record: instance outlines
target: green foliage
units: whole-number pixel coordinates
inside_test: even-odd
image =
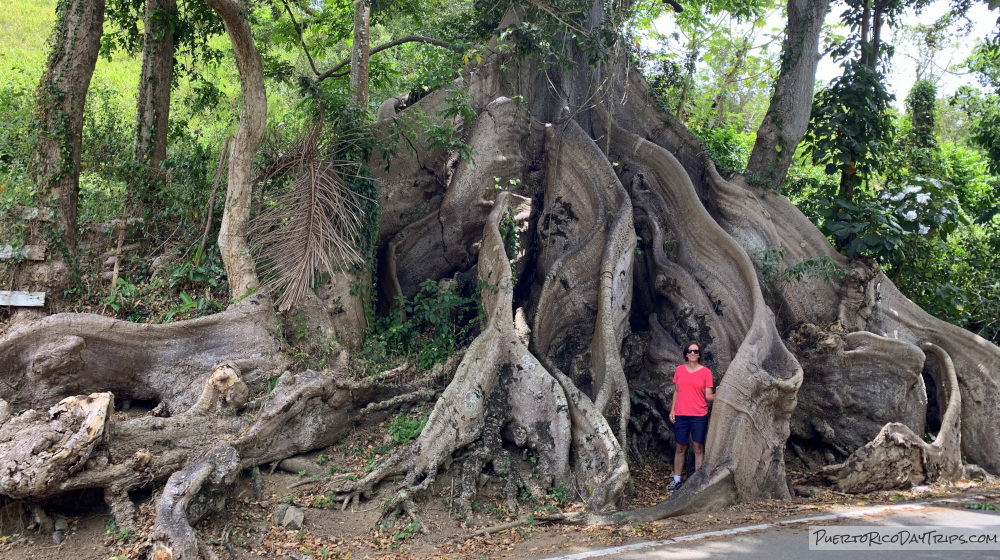
[[[744,170],[748,161],[753,142],[753,135],[743,132],[736,123],[730,123],[711,128],[695,129],[695,133],[701,140],[707,153],[714,161],[718,169],[722,172],[730,171],[737,172]]]
[[[412,416],[401,411],[393,417],[389,426],[389,432],[394,442],[399,445],[410,443],[418,437],[426,424],[428,417],[427,415],[422,415]]]
[[[775,30],[768,29],[766,14],[776,6],[773,1],[750,3],[742,2],[708,2],[684,3],[684,13],[665,13],[660,20],[674,21],[674,32],[661,35],[652,24],[642,15],[647,5],[642,5],[636,17],[638,32],[648,34],[648,38],[638,43],[637,62],[646,75],[654,97],[665,111],[674,115],[696,132],[706,145],[713,143],[704,132],[727,128],[737,134],[756,129],[765,113],[777,68],[779,51],[776,43],[766,37]],[[722,156],[717,163],[725,159],[726,150],[718,150],[716,155]],[[744,167],[730,167],[726,164],[727,169],[740,170]]]
[[[848,270],[837,267],[833,260],[827,256],[806,259],[788,267],[781,274],[789,280],[798,282],[810,278],[817,278],[823,280],[824,283],[830,283],[834,280],[843,280],[848,274]]]
[[[813,278],[821,279],[825,284],[835,280],[842,280],[847,276],[848,271],[837,266],[832,259],[826,256],[809,258],[788,266],[782,269],[781,266],[786,254],[784,248],[754,251],[751,255],[756,263],[760,268],[762,280],[769,284],[775,284],[781,282],[798,282]]]
[[[952,185],[938,179],[915,176],[909,184],[893,191],[885,190],[873,195],[866,192],[856,193],[853,202],[837,196],[820,196],[812,210],[821,218],[818,224],[823,232],[837,240],[847,256],[870,256],[886,264],[897,262],[904,258],[903,249],[913,238],[927,236],[944,239],[960,225],[969,223],[952,191]]]
[[[514,216],[513,210],[508,210],[498,225],[500,234],[503,241],[506,256],[510,262],[511,271],[512,285],[516,285],[518,280],[516,266],[514,262],[521,250],[521,239]],[[515,186],[521,180],[512,179],[510,181],[511,187]]]
[[[396,312],[377,319],[367,338],[362,355],[375,364],[384,365],[409,356],[415,357],[419,366],[425,369],[443,361],[456,350],[469,341],[478,325],[478,297],[467,298],[455,293],[453,286],[440,291],[435,280],[428,279],[420,284],[420,290],[411,300],[404,297],[396,298],[401,313]]]
[[[569,500],[571,496],[570,490],[563,486],[556,486],[548,489],[547,493],[549,498],[557,504],[562,505],[566,504]]]
[[[400,548],[404,541],[414,536],[418,533],[420,526],[418,519],[414,518],[410,523],[395,531],[392,537],[394,542],[391,546],[392,550],[397,550]]]
[[[784,249],[773,249],[753,251],[751,255],[755,261],[760,266],[761,272],[761,276],[766,283],[773,283],[777,280],[780,273],[780,265],[784,257],[785,253]]]
[[[467,163],[474,163],[475,149],[464,142],[453,122],[457,116],[466,124],[471,124],[475,112],[469,104],[470,99],[467,90],[449,90],[448,105],[437,113],[437,117],[430,117],[424,113],[421,107],[414,107],[389,123],[389,132],[387,140],[375,146],[387,162],[387,167],[391,165],[391,156],[402,144],[412,155],[415,149],[413,143],[408,139],[413,138],[424,140],[428,149],[442,148],[458,154],[461,159]]]
[[[0,86],[0,146],[0,176],[21,176],[30,156],[30,147],[33,143],[35,128],[32,123],[33,119],[32,94],[30,88],[26,86],[11,82]]]
[[[906,99],[906,105],[912,124],[912,134],[914,146],[920,148],[933,148],[937,146],[936,135],[937,122],[936,105],[937,89],[933,82],[926,80],[920,80],[915,83]]]
[[[885,77],[880,71],[857,61],[847,61],[843,75],[832,80],[829,86],[819,91],[815,96],[810,125],[804,140],[804,146],[811,155],[814,164],[825,165],[826,174],[843,174],[854,175],[864,180],[881,171],[886,157],[892,147],[892,140],[895,128],[888,107],[894,97],[884,88]]]
[[[113,516],[111,517],[106,525],[106,534],[117,543],[133,543],[141,536],[136,532],[125,529],[119,529]]]
[[[962,86],[952,99],[952,103],[959,105],[972,120],[970,137],[973,143],[985,151],[990,169],[994,174],[1000,174],[1000,96],[993,94],[985,95],[981,92],[968,86]]]

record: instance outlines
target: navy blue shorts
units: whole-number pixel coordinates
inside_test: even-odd
[[[707,434],[708,424],[708,415],[702,416],[684,416],[676,415],[674,429],[675,443],[680,444],[687,444],[689,440],[689,434],[692,441],[700,443],[705,443]]]

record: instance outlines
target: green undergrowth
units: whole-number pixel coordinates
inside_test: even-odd
[[[398,297],[396,310],[385,317],[375,318],[364,345],[354,360],[355,371],[363,376],[373,375],[409,361],[421,369],[426,369],[443,362],[456,351],[470,342],[479,331],[482,316],[478,292],[467,297],[458,293],[453,285],[441,289],[434,280],[428,279],[420,284],[420,290],[412,298]]]
[[[393,412],[380,421],[368,423],[356,428],[335,444],[320,452],[315,459],[316,463],[327,469],[328,475],[324,478],[338,478],[345,481],[358,480],[371,472],[381,463],[404,446],[414,441],[420,434],[426,424],[431,407],[430,403],[420,403],[410,408]],[[340,504],[332,493],[321,492],[313,494],[308,493],[297,496],[285,496],[286,503],[329,509],[338,509]]]

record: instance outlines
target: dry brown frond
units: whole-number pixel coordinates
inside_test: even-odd
[[[271,205],[254,220],[252,236],[258,253],[258,262],[265,272],[264,288],[274,295],[279,311],[288,310],[303,296],[306,290],[314,288],[316,276],[324,273],[332,275],[336,272],[360,261],[362,256],[357,249],[357,239],[363,227],[363,212],[356,193],[352,192],[342,179],[341,171],[347,165],[299,159],[295,181],[287,191],[277,196]]]

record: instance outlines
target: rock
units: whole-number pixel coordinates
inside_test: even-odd
[[[320,476],[328,474],[328,470],[309,459],[302,457],[292,457],[281,461],[278,465],[278,468],[289,473],[311,476]]]
[[[274,511],[273,516],[274,522],[276,525],[280,525],[284,518],[287,512],[289,505],[282,503],[277,506]]]
[[[68,529],[68,523],[66,518],[60,516],[55,519],[54,525],[53,540],[54,544],[58,545],[63,542],[65,534]]]
[[[176,257],[170,252],[158,256],[153,259],[149,267],[149,272],[152,278],[165,273],[169,273],[171,268],[174,263]]]
[[[822,492],[821,489],[814,486],[802,485],[794,485],[793,487],[795,496],[806,497],[812,497]]]
[[[931,487],[926,485],[920,485],[918,486],[913,486],[911,489],[912,492],[917,493],[927,493],[932,491]]]
[[[274,517],[275,524],[279,525],[288,530],[298,531],[302,528],[304,517],[304,513],[301,509],[285,504],[281,504],[275,508]]]

